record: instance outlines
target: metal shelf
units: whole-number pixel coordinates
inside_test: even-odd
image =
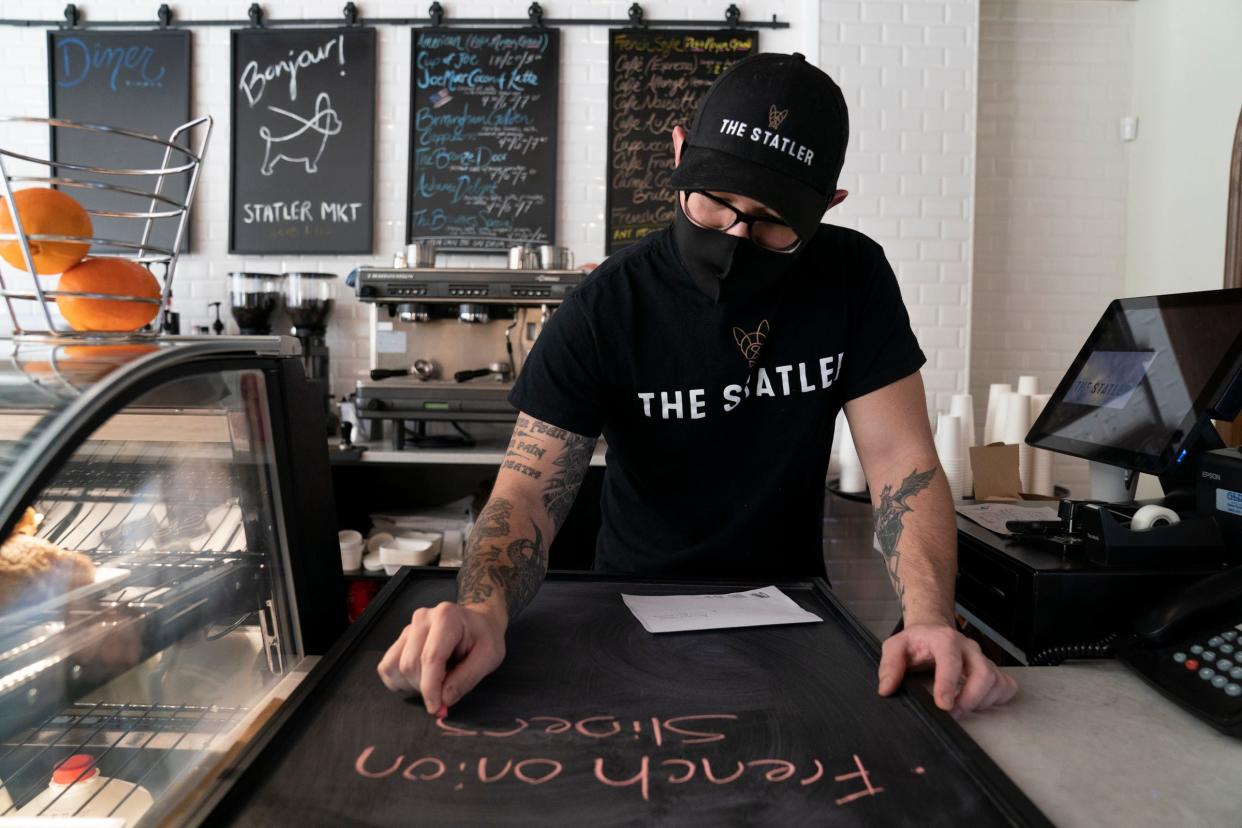
[[[148,787],[164,787],[185,767],[215,745],[248,712],[248,708],[211,706],[114,704],[98,702],[74,704],[0,743],[7,749],[0,753],[0,775],[14,804],[0,816],[10,816],[44,788],[54,764],[72,754],[88,752],[103,775]]]

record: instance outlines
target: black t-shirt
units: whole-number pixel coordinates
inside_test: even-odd
[[[668,229],[611,257],[584,280],[555,311],[527,358],[508,400],[522,412],[583,436],[604,435],[608,445],[595,566],[604,572],[648,575],[768,577],[823,575],[822,530],[824,487],[836,416],[844,403],[916,372],[924,361],[893,273],[878,243],[851,229],[822,224],[795,268],[771,290],[741,305],[717,304],[697,289],[682,263]]]

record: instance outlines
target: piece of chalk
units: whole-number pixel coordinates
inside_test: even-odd
[[[436,713],[436,717],[439,719],[444,719],[448,714],[448,708],[446,704],[442,704]]]

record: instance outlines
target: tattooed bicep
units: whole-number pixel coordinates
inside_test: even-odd
[[[510,483],[518,482],[528,488],[533,484],[552,521],[554,530],[561,526],[586,475],[597,439],[583,436],[519,412],[509,446],[502,460],[499,481],[507,477]]]

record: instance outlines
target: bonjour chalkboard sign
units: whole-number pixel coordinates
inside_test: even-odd
[[[430,241],[440,248],[502,251],[513,245],[555,243],[559,57],[559,32],[555,29],[429,29],[414,30],[408,195],[407,241]]]
[[[672,222],[676,195],[666,184],[674,166],[671,131],[675,125],[687,125],[701,96],[726,67],[758,49],[758,32],[747,30],[719,31],[627,28],[609,30],[609,115],[606,202],[606,253],[611,254]]]
[[[174,129],[190,120],[191,96],[191,37],[188,31],[73,31],[48,32],[49,112],[52,118],[121,128],[168,139]],[[65,128],[52,129],[51,158],[62,162],[112,169],[158,169],[164,166],[165,148],[157,144],[99,132]],[[66,190],[88,209],[134,212],[151,211],[151,199],[84,187],[74,187]],[[94,237],[138,244],[144,232],[145,220],[94,215],[92,219]],[[81,181],[109,184],[145,192],[155,192],[158,176],[113,175],[63,169],[58,173]],[[154,219],[149,243],[170,250],[174,242],[177,222],[172,219]],[[185,173],[166,176],[160,193],[183,203],[189,179]],[[134,248],[117,245],[95,245],[95,252],[137,252]],[[186,163],[186,156],[173,151],[166,164],[172,168]],[[188,148],[194,135],[179,142]],[[168,206],[156,203],[155,211],[167,210]],[[188,228],[182,249],[188,249]]]
[[[877,644],[836,602],[822,581],[779,585],[783,591],[824,623],[650,635],[622,604],[621,593],[666,594],[733,591],[747,586],[643,583],[572,574],[551,574],[535,599],[507,630],[505,662],[439,720],[427,714],[418,698],[402,699],[382,686],[375,667],[416,609],[455,599],[453,572],[407,572],[379,596],[334,658],[330,655],[303,684],[301,702],[258,741],[212,823],[264,827],[301,813],[315,825],[588,825],[597,828],[625,825],[1048,826],[1046,819],[947,714],[937,711],[924,692],[911,690],[886,699],[876,694]]]
[[[351,26],[347,28],[271,31],[252,29],[232,31],[232,137],[229,248],[233,253],[371,253],[373,245],[373,187],[376,62],[376,29]]]

